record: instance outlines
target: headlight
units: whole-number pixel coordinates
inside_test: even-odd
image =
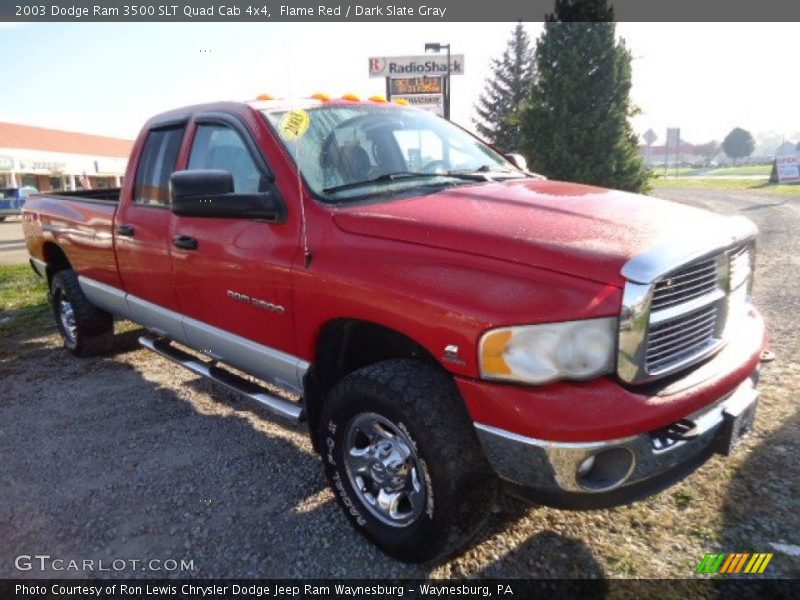
[[[479,346],[479,359],[481,376],[488,379],[540,384],[560,379],[586,379],[612,372],[616,355],[617,318],[595,319],[537,325],[497,328],[482,335]]]

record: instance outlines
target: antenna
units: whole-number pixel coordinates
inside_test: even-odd
[[[302,177],[300,169],[300,145],[299,140],[300,136],[296,136],[293,141],[295,148],[295,164],[297,180],[297,188],[300,206],[301,226],[301,235],[304,257],[304,265],[307,269],[311,263],[312,255],[308,245],[308,234],[307,221],[305,207],[305,195],[303,191]],[[295,100],[296,100],[292,84],[291,75],[291,67],[289,59],[288,45],[284,43],[284,63],[286,67],[286,74],[291,110],[294,110],[296,106]]]

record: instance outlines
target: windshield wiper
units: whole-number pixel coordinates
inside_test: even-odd
[[[322,190],[325,194],[371,185],[377,183],[407,179],[447,177],[478,181],[485,181],[485,177],[472,173],[459,173],[455,172],[439,173],[432,173],[405,171],[388,173],[366,180],[329,187]]]
[[[447,172],[448,175],[456,176],[467,175],[473,175],[489,173],[506,173],[515,175],[519,172],[515,170],[487,164],[480,166],[481,167],[460,170],[450,171]]]

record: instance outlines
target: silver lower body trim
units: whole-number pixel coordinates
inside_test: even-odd
[[[487,458],[497,474],[503,479],[523,487],[550,492],[577,492],[587,494],[605,492],[646,481],[690,461],[711,445],[720,433],[726,412],[737,414],[755,403],[759,397],[751,378],[747,378],[735,391],[716,403],[685,417],[694,423],[694,437],[676,442],[667,448],[659,448],[650,432],[619,439],[580,443],[550,441],[527,437],[480,423],[474,423]],[[619,481],[608,487],[588,487],[581,479],[581,469],[588,459],[605,451],[615,449],[623,450],[631,459],[630,469],[622,474]]]
[[[84,294],[91,303],[115,315],[135,320],[126,299],[127,294],[119,289],[79,275],[78,279],[81,289]]]
[[[35,258],[30,258],[29,260],[32,268],[41,278],[46,278],[47,274],[47,266],[46,262],[40,260]]]
[[[129,294],[126,294],[124,298],[128,311],[128,318],[133,321],[144,325],[158,334],[190,346],[183,324],[184,317],[180,314]]]
[[[131,295],[121,290],[83,276],[78,276],[82,291],[93,304],[115,315],[132,320],[155,332],[244,371],[296,394],[302,394],[304,377],[310,366],[308,362],[300,358],[242,337]]]

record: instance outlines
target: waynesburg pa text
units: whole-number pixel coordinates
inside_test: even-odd
[[[185,584],[181,585],[129,584],[84,584],[68,585],[64,584],[40,585],[16,584],[14,594],[63,596],[77,595],[102,597],[108,595],[132,595],[141,596],[182,594],[199,598],[220,596],[269,597],[293,597],[301,595],[328,596],[332,594],[357,597],[368,596],[393,597],[402,597],[407,593],[412,594],[417,591],[424,596],[436,597],[457,595],[471,597],[490,597],[494,595],[488,586],[463,584],[449,585],[420,584],[414,587],[399,585],[383,585],[379,584],[359,585],[336,584],[332,586],[307,584],[299,585],[284,585],[280,584],[266,585],[215,585],[203,585]],[[510,585],[499,584],[496,591],[497,596],[514,595]]]

